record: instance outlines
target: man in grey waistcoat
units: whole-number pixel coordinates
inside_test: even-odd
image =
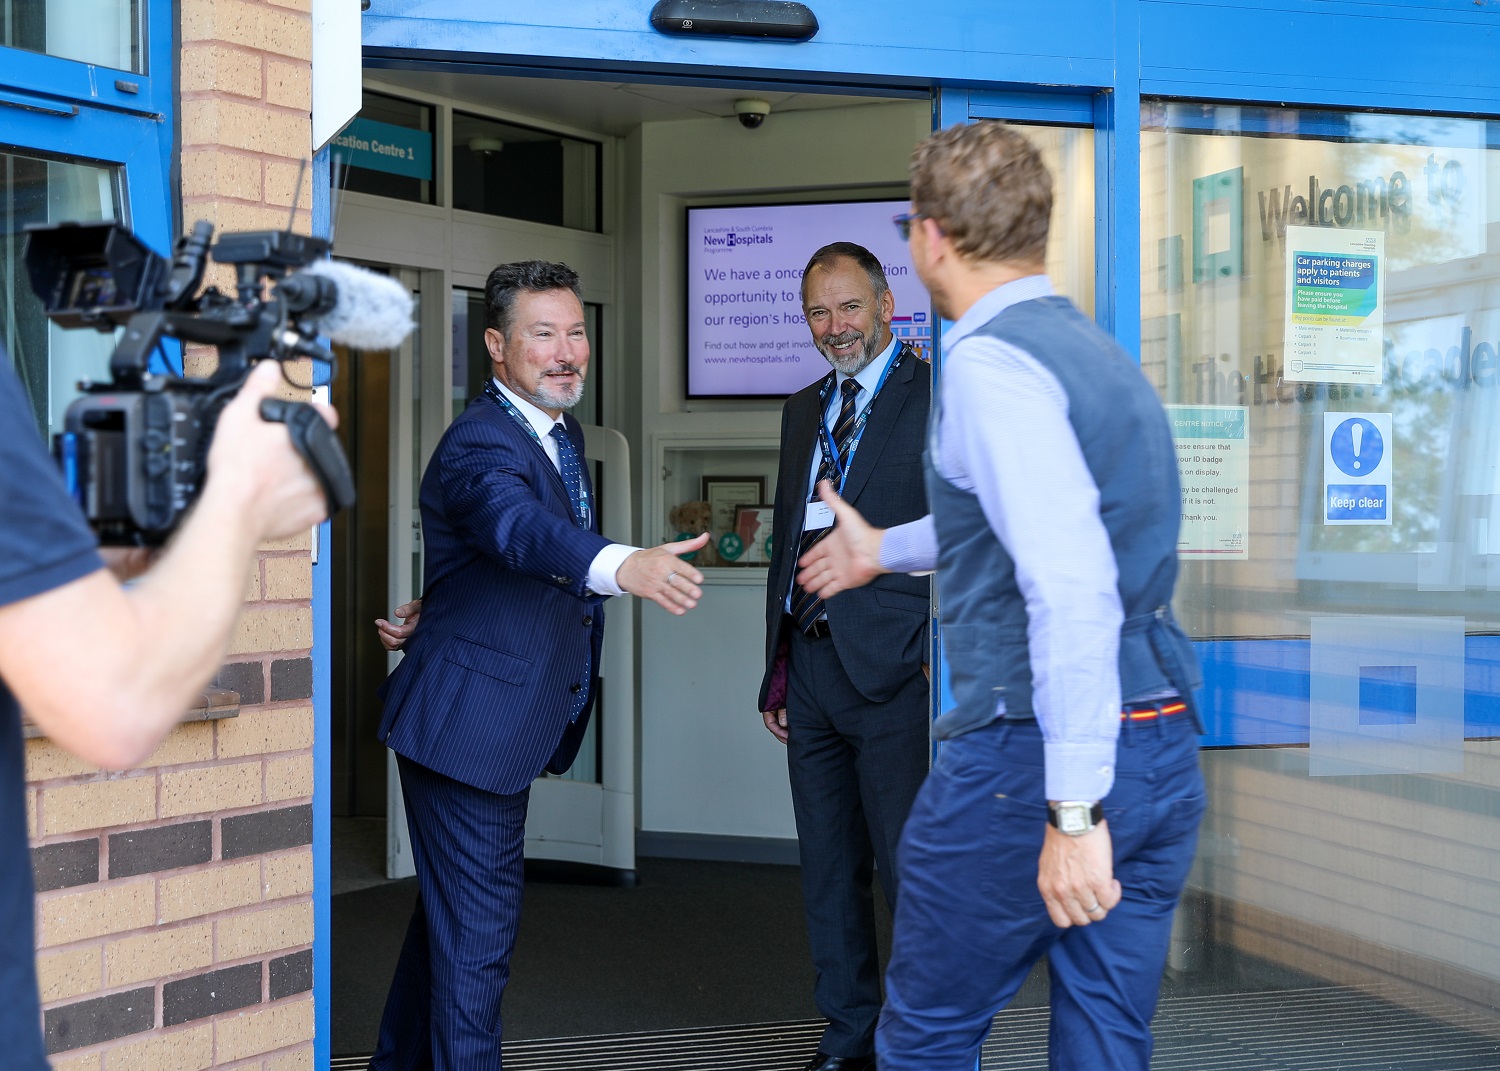
[[[1180,505],[1175,452],[1164,410],[1134,359],[1050,286],[1044,270],[1052,182],[1034,147],[1005,124],[983,122],[939,131],[917,146],[911,166],[913,212],[896,218],[939,313],[955,322],[944,338],[945,360],[926,458],[930,518],[881,531],[824,488],[839,520],[831,535],[802,558],[801,584],[827,597],[884,573],[938,568],[942,647],[951,676],[950,707],[934,725],[940,752],[905,827],[899,857],[903,886],[877,1046],[880,1071],[972,1071],[992,1016],[1012,998],[1039,957],[1048,956],[1051,982],[1050,1068],[1068,1071],[1147,1071],[1152,1047],[1150,1030],[1174,912],[1194,853],[1205,796],[1197,759],[1196,660],[1171,611]]]

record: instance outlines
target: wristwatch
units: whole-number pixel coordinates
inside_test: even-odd
[[[1088,833],[1104,820],[1104,811],[1101,802],[1071,801],[1049,802],[1048,823],[1063,833],[1072,836],[1078,836]]]

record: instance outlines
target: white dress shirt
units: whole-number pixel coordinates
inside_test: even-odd
[[[1068,419],[1068,397],[1056,378],[1027,352],[987,336],[972,337],[974,332],[1012,305],[1053,294],[1048,278],[1038,275],[1015,281],[989,292],[945,333],[940,416],[932,437],[937,472],[957,487],[975,494],[995,534],[1014,562],[1017,581],[1026,603],[1035,713],[1044,738],[1047,799],[1096,801],[1107,795],[1112,785],[1121,706],[1117,648],[1123,618],[1115,556],[1099,511],[1099,492]],[[934,568],[937,557],[936,530],[930,517],[888,530],[881,547],[881,563],[896,572]],[[1004,699],[997,700],[996,715],[1004,713]]]
[[[869,403],[900,346],[899,341],[893,337],[884,350],[854,377],[850,377],[841,372],[836,373],[834,387],[823,414],[824,424],[831,436],[835,429],[841,405],[843,383],[852,378],[858,383],[860,388],[855,397],[855,413],[859,413]],[[810,500],[822,462],[823,448],[815,445],[802,499],[804,504]],[[790,586],[784,605],[786,613],[791,613],[792,590]],[[799,538],[803,521],[797,521]],[[852,466],[854,454],[851,453],[847,463]]]
[[[624,560],[640,548],[618,543],[611,543],[599,551],[589,566],[587,587],[597,595],[616,596],[626,594],[616,580],[617,573]],[[554,425],[565,425],[561,417],[555,420],[543,410],[517,394],[496,378],[491,380],[536,432],[540,445],[556,470],[561,474],[561,465],[557,444],[551,433]],[[581,457],[583,444],[578,442],[577,446]]]

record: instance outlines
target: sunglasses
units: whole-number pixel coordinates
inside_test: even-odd
[[[926,214],[918,212],[896,214],[891,220],[895,226],[902,241],[909,241],[912,226],[917,220],[929,218]]]

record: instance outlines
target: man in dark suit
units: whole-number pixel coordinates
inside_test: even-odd
[[[578,422],[564,413],[580,399],[590,356],[576,274],[564,265],[532,261],[498,266],[486,281],[487,341],[495,377],[445,432],[421,481],[420,503],[426,552],[424,593],[403,661],[381,689],[385,707],[379,735],[397,754],[420,893],[386,1004],[372,1071],[492,1071],[501,1067],[501,1007],[521,899],[524,829],[530,784],[542,771],[563,772],[570,766],[586,729],[603,634],[603,600],[625,592],[649,598],[678,615],[696,606],[702,574],[675,556],[699,549],[704,538],[642,550],[602,538]]]
[[[798,831],[805,913],[816,976],[814,999],[829,1023],[808,1071],[861,1071],[873,1067],[874,1033],[882,1001],[872,893],[872,867],[877,864],[887,901],[894,908],[897,892],[895,852],[901,829],[928,767],[928,686],[926,672],[930,591],[928,579],[897,573],[823,602],[794,583],[797,558],[826,533],[833,517],[813,492],[817,480],[830,479],[865,515],[878,514],[892,524],[915,520],[927,514],[921,462],[931,389],[931,368],[890,332],[895,303],[879,261],[862,246],[840,241],[815,252],[803,275],[802,300],[814,343],[834,371],[790,398],[784,407],[767,606],[767,665],[759,703],[769,730],[788,747],[789,772]]]

